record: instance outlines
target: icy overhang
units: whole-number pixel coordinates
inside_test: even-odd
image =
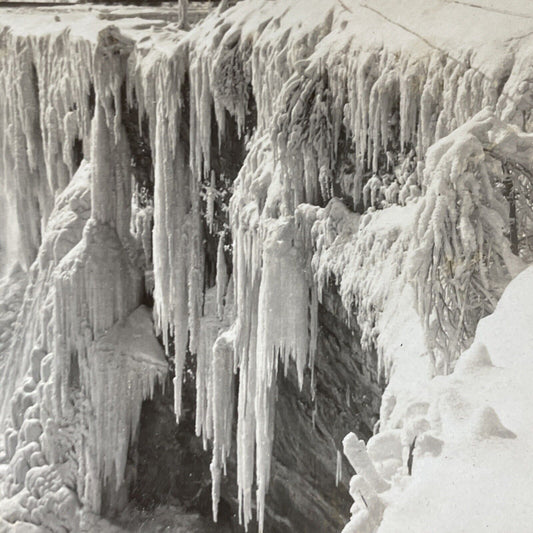
[[[130,358],[132,362],[141,363],[145,363],[151,365],[155,368],[159,367],[162,374],[166,374],[168,366],[163,350],[153,332],[153,323],[151,310],[145,306],[140,306],[125,319],[114,326],[108,335],[114,338],[116,347],[116,353],[121,356],[125,356]]]
[[[323,44],[329,48],[337,46],[340,52],[349,40],[363,48],[385,47],[391,50],[404,51],[408,48],[414,55],[423,54],[429,49],[440,49],[449,53],[475,48],[476,52],[469,60],[474,64],[483,64],[489,59],[495,63],[494,51],[512,51],[525,41],[532,42],[531,33],[533,26],[533,4],[527,0],[506,1],[503,9],[497,0],[478,0],[472,3],[446,0],[375,0],[371,2],[355,0],[295,0],[289,3],[266,0],[244,0],[226,14],[228,24],[240,23],[243,36],[257,36],[268,22],[274,21],[268,33],[268,39],[280,38],[289,28],[293,35],[300,35],[304,47],[305,36],[313,32],[319,23],[330,17],[333,30]],[[99,31],[112,24],[127,36],[137,41],[149,40],[157,45],[173,45],[176,41],[178,12],[174,5],[166,5],[158,7],[118,6],[83,5],[48,7],[1,8],[1,26],[8,27],[17,35],[33,35],[37,37],[67,30],[74,36],[96,43]],[[191,2],[189,12],[194,22],[206,15],[208,8],[202,3]],[[193,41],[197,31],[193,28],[190,36]],[[214,28],[219,19],[211,17]],[[203,32],[209,21],[197,30]]]

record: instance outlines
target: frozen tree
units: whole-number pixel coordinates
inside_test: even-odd
[[[417,288],[421,315],[425,320],[428,343],[435,356],[437,372],[450,372],[453,361],[471,339],[478,321],[493,310],[498,297],[498,286],[515,273],[517,258],[512,257],[509,239],[509,206],[497,188],[508,179],[500,160],[513,161],[522,166],[532,150],[531,137],[500,121],[487,109],[477,115],[469,122],[438,142],[428,151],[423,183],[426,192],[418,207],[415,241],[410,257],[410,272]]]

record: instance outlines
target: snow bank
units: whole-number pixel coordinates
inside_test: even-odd
[[[369,531],[392,532],[458,531],[462,532],[493,531],[527,531],[531,522],[531,460],[533,438],[530,409],[533,400],[530,384],[533,368],[531,360],[533,306],[528,296],[533,288],[533,270],[530,266],[507,287],[494,313],[480,322],[472,345],[461,357],[454,373],[434,379],[425,390],[420,390],[418,404],[413,404],[401,427],[380,433],[368,441],[367,452],[375,469],[390,486],[369,490],[372,477],[362,469],[354,447],[356,440],[353,435],[345,439],[345,452],[360,474],[352,481],[351,492],[355,501],[352,520],[344,529],[345,533],[366,530],[359,529],[364,521]],[[366,499],[375,498],[378,492],[380,505],[374,510],[361,505],[361,495]],[[366,480],[366,484],[354,481],[361,477]]]

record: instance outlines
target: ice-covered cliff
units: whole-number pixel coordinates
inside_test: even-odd
[[[395,492],[417,476],[419,454],[439,455],[444,439],[426,396],[455,366],[459,355],[471,344],[479,319],[493,311],[504,287],[529,261],[531,220],[533,11],[521,1],[503,11],[485,0],[478,6],[441,0],[400,2],[392,0],[244,1],[229,9],[225,2],[189,30],[171,9],[88,9],[84,7],[34,12],[6,10],[0,26],[0,246],[3,304],[0,328],[0,428],[4,435],[0,460],[0,517],[61,531],[103,530],[101,516],[112,517],[124,508],[136,479],[142,405],[172,376],[175,418],[187,419],[182,390],[191,373],[195,375],[195,433],[211,451],[212,511],[216,518],[220,496],[234,490],[241,525],[274,531],[337,530],[343,522],[341,438],[352,429],[365,439],[376,431],[367,448],[353,436],[345,441],[346,453],[356,471],[350,490],[355,502],[348,531],[376,531],[395,511]],[[480,413],[480,426],[495,427],[495,406]]]

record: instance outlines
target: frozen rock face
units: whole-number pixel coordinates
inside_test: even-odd
[[[346,496],[349,477],[353,473],[345,458],[338,465],[337,450],[341,450],[346,427],[358,428],[359,434],[367,438],[372,434],[373,425],[377,420],[381,399],[382,388],[378,380],[376,354],[363,352],[359,343],[360,333],[346,327],[346,316],[338,295],[332,290],[325,295],[323,306],[319,307],[317,357],[315,367],[316,393],[313,401],[307,389],[302,394],[298,391],[296,371],[290,372],[288,382],[280,380],[273,449],[274,460],[271,485],[267,500],[267,517],[265,530],[280,532],[320,530],[333,532],[342,529],[350,504]]]
[[[348,429],[358,433],[346,440],[346,452],[357,474],[351,481],[352,525],[374,532],[386,514],[383,497],[396,474],[410,476],[418,436],[422,450],[437,455],[443,444],[430,432],[429,403],[414,401],[433,376],[452,372],[458,357],[472,339],[478,319],[492,310],[503,288],[530,253],[526,237],[531,224],[529,197],[533,140],[530,130],[529,26],[520,20],[509,30],[488,35],[459,14],[460,6],[416,0],[400,12],[393,0],[377,0],[373,7],[333,1],[249,2],[215,12],[187,32],[184,1],[176,24],[140,10],[150,24],[124,13],[70,11],[27,32],[32,14],[9,13],[2,24],[0,66],[0,206],[10,206],[0,231],[1,269],[17,277],[16,261],[28,277],[25,296],[9,295],[5,324],[11,325],[19,304],[14,336],[1,332],[0,425],[4,434],[0,474],[1,516],[57,530],[98,531],[125,506],[137,472],[137,444],[147,451],[147,425],[139,427],[143,404],[169,376],[172,380],[172,418],[163,392],[151,405],[159,424],[179,429],[165,432],[164,463],[180,468],[191,456],[206,461],[199,449],[169,460],[183,431],[183,445],[210,450],[208,497],[181,496],[185,505],[196,500],[227,524],[272,531],[337,530],[346,520],[346,482],[340,443]],[[475,417],[477,435],[507,434],[494,411],[483,409]],[[174,494],[180,478],[163,471],[159,474]],[[432,42],[417,32],[433,24],[441,30]],[[383,12],[389,8],[399,17],[394,24]],[[154,488],[154,501],[170,503]],[[367,449],[362,441],[380,429]]]
[[[359,334],[346,326],[347,319],[339,297],[332,288],[326,294],[319,313],[318,353],[323,355],[316,360],[316,394],[313,400],[308,386],[299,392],[296,369],[291,367],[287,378],[278,379],[278,397],[273,448],[272,483],[266,501],[265,529],[272,532],[309,531],[318,524],[322,532],[339,531],[346,521],[350,503],[347,483],[352,472],[348,463],[344,459],[339,484],[336,483],[337,451],[341,449],[346,427],[357,428],[358,433],[368,438],[378,415],[382,389],[378,380],[376,355],[364,353],[359,344]],[[171,389],[157,395],[143,406],[139,439],[138,475],[134,487],[133,498],[142,507],[150,509],[155,505],[175,503],[209,518],[211,514],[211,481],[208,467],[211,453],[203,451],[201,439],[194,437],[194,383],[188,377],[184,385],[184,414],[178,427],[173,420]],[[229,523],[238,531],[238,507],[235,470],[237,457],[233,454],[228,458],[227,478],[222,480],[218,521],[221,527]]]
[[[3,366],[5,402],[11,406],[10,413],[3,413],[6,427],[2,471],[2,514],[10,521],[31,522],[51,529],[76,531],[88,526],[84,523],[83,510],[95,513],[123,507],[128,490],[127,465],[130,439],[135,439],[142,401],[152,393],[156,381],[166,375],[167,365],[160,346],[153,333],[151,313],[141,305],[122,318],[114,319],[105,331],[99,330],[90,311],[83,317],[80,305],[75,303],[81,292],[85,307],[92,299],[82,293],[88,286],[112,296],[112,289],[105,281],[121,261],[110,252],[117,249],[117,236],[90,223],[90,193],[91,167],[84,162],[69,185],[56,201],[37,260],[32,269],[30,282],[12,343],[12,351]],[[107,275],[100,281],[78,279],[73,285],[70,279],[81,271]],[[61,341],[78,337],[76,348],[66,347]],[[84,319],[84,333],[76,332],[77,325],[72,319]],[[122,293],[130,297],[136,297],[131,285]],[[27,360],[13,360],[14,356],[26,353]],[[104,266],[103,254],[107,254],[109,272]],[[50,334],[63,328],[62,333],[55,337]],[[96,244],[91,255],[91,241]],[[104,408],[112,403],[113,409]]]

